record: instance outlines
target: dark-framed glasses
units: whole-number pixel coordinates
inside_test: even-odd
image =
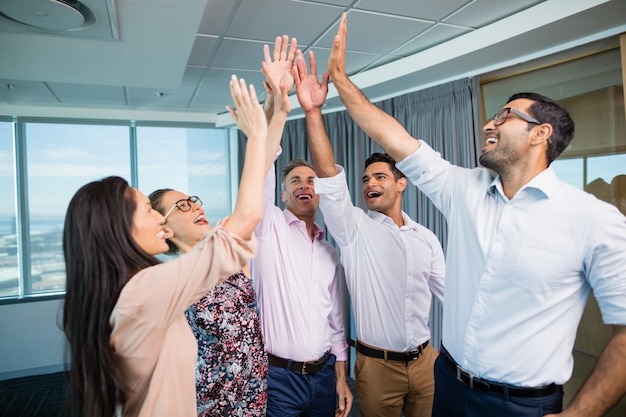
[[[183,212],[186,212],[192,209],[191,203],[201,206],[203,204],[201,200],[198,196],[191,196],[187,198],[179,200],[171,207],[164,217],[163,223],[166,223],[168,217],[176,208]]]
[[[529,123],[537,124],[538,125],[543,124],[536,119],[520,111],[510,107],[506,107],[501,109],[495,114],[491,120],[493,121],[495,126],[499,126],[505,123],[511,113],[515,114],[516,116]]]

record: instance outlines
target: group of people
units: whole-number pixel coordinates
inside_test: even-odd
[[[347,21],[343,14],[324,75],[319,80],[314,53],[308,52],[309,67],[294,38],[277,37],[273,53],[264,45],[265,104],[259,103],[255,89],[233,75],[230,85],[234,106],[228,109],[247,140],[239,193],[232,215],[212,226],[205,218],[201,198],[170,189],[156,190],[147,197],[117,176],[83,185],[69,203],[64,233],[67,285],[63,324],[71,352],[67,407],[69,416],[348,416],[354,400],[345,375],[348,349],[340,287],[343,275],[351,299],[356,331],[356,390],[362,416],[535,416],[550,415],[599,417],[626,393],[626,218],[614,207],[560,181],[549,166],[573,139],[574,124],[566,110],[550,99],[534,93],[515,94],[483,128],[485,139],[480,168],[454,167],[421,140],[415,139],[392,117],[373,105],[351,81],[345,71]],[[373,153],[366,161],[361,184],[368,211],[356,207],[351,200],[343,167],[336,164],[322,114],[330,79],[353,120],[387,153]],[[566,410],[562,412],[563,384],[571,377],[573,340],[586,300],[593,289],[605,321],[615,331],[589,378]],[[274,165],[290,106],[288,94],[295,84],[296,95],[305,115],[312,163],[297,158],[286,165],[281,174],[281,210],[275,203],[276,174]],[[402,211],[402,195],[411,180],[447,218],[449,231],[446,261],[437,237]],[[442,346],[431,346],[428,319],[432,295],[444,303]],[[339,250],[339,256],[315,220],[318,208]],[[154,256],[171,250],[179,255],[163,264]]]

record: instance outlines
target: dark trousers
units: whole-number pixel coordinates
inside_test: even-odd
[[[268,388],[267,417],[333,417],[335,412],[336,400],[335,368],[336,356],[331,354],[324,368],[316,374],[310,375],[302,375],[301,373],[270,365],[267,382]]]
[[[508,395],[507,391],[500,393],[486,391],[470,387],[456,378],[455,370],[447,364],[444,356],[441,352],[435,362],[435,392],[432,417],[541,417],[546,414],[562,412],[562,391],[545,396],[528,398]]]

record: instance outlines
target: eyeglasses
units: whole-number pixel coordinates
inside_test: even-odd
[[[491,120],[493,121],[495,126],[499,126],[505,123],[510,113],[512,113],[527,122],[539,125],[543,124],[536,119],[520,111],[510,107],[505,107],[500,110],[495,114]]]
[[[176,207],[181,211],[186,212],[192,209],[191,202],[199,206],[203,204],[200,198],[196,196],[190,196],[189,198],[178,200],[169,210],[164,217],[163,224],[165,224],[169,215],[170,215]]]

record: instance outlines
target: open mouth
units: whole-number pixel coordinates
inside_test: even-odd
[[[200,214],[193,220],[194,224],[204,225],[208,224],[208,222],[205,217],[204,214]]]
[[[301,201],[308,201],[312,200],[312,196],[307,194],[303,194],[296,196],[296,198]]]
[[[495,137],[487,137],[485,141],[486,146],[487,145],[494,144],[498,142],[498,139]]]
[[[382,193],[375,191],[371,191],[367,193],[368,200],[369,199],[373,199],[381,196],[382,194]]]

